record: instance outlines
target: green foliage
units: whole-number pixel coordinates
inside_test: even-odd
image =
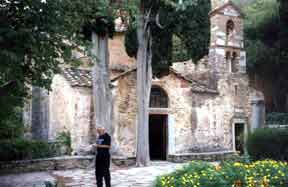
[[[138,45],[137,32],[136,26],[132,25],[130,25],[127,30],[125,34],[125,48],[128,55],[128,56],[136,58],[138,49]]]
[[[210,20],[208,15],[210,10],[210,1],[202,0],[198,0],[196,4],[188,7],[183,11],[179,11],[175,16],[174,24],[175,24],[175,33],[181,40],[185,46],[189,54],[190,57],[195,63],[205,55],[208,54],[208,50],[210,38]]]
[[[0,29],[0,56],[1,60],[0,69],[0,85],[10,81],[14,81],[23,86],[23,82],[43,87],[49,88],[53,75],[58,72],[59,65],[64,60],[67,64],[71,59],[71,51],[73,47],[73,42],[79,41],[85,37],[81,33],[93,30],[100,35],[108,34],[112,36],[114,29],[113,11],[110,9],[108,0],[87,0],[83,1],[79,0],[72,1],[68,0],[58,0],[36,1],[25,0],[21,1],[15,0],[1,2]],[[81,32],[82,27],[84,28]]]
[[[190,56],[187,49],[185,45],[179,37],[176,36],[178,35],[173,35],[173,39],[172,39],[173,44],[172,55],[172,62],[177,62],[186,61],[190,59]]]
[[[275,113],[268,113],[266,117],[266,123],[269,124],[285,125],[288,125],[288,114],[286,113],[277,113],[273,112]]]
[[[56,141],[60,143],[61,145],[65,146],[65,147],[67,150],[67,154],[70,155],[72,151],[71,142],[71,136],[70,132],[66,131],[68,132],[62,132],[57,135]]]
[[[253,0],[243,3],[243,10],[246,16],[245,23],[245,44],[247,51],[247,61],[248,69],[251,75],[256,75],[264,81],[273,82],[272,88],[273,104],[268,110],[278,112],[285,112],[286,94],[288,90],[287,84],[288,80],[288,60],[287,56],[288,52],[288,47],[287,43],[288,39],[287,12],[287,7],[288,1],[266,0]],[[235,0],[240,4],[241,0]]]
[[[288,182],[288,167],[287,163],[283,162],[278,162],[270,160],[266,160],[246,164],[237,162],[226,162],[218,166],[214,166],[210,163],[193,161],[187,166],[177,171],[170,174],[158,177],[156,181],[156,187],[168,187],[172,186],[177,187],[217,187],[229,186],[236,187],[246,186],[261,187],[265,186],[276,187],[285,186]]]
[[[245,163],[247,164],[252,162],[253,161],[251,157],[247,154],[240,155],[238,154],[234,154],[230,156],[224,161],[223,159],[222,163],[225,162],[236,162]]]
[[[152,10],[154,11],[152,20],[156,20],[156,15],[159,15],[159,22],[164,28],[158,26],[155,21],[151,22],[152,42],[153,40],[152,49],[153,53],[152,62],[154,74],[167,70],[172,61],[179,60],[193,59],[195,63],[208,52],[209,36],[209,30],[210,26],[208,14],[210,10],[210,4],[203,0],[199,0],[195,1],[183,1],[183,4],[177,4],[178,1],[161,1],[157,4],[155,3]],[[138,48],[137,35],[137,28],[136,23],[132,23],[126,34],[125,41],[126,51],[129,56],[136,57]],[[173,35],[180,39],[174,44]],[[136,20],[135,15],[131,15],[132,20]]]
[[[250,156],[254,159],[265,159],[284,160],[288,161],[288,129],[257,129],[256,131],[248,136],[247,145],[247,149]]]
[[[83,34],[85,39],[91,40],[91,35],[92,31],[96,33],[100,36],[104,36],[107,34],[112,38],[115,31],[114,18],[114,12],[113,7],[109,2],[108,0],[85,0],[85,4],[83,6],[83,1],[77,1],[73,2],[73,6],[72,10],[75,9],[78,14],[79,18],[80,25],[82,26],[82,30],[81,34]]]
[[[22,136],[24,131],[24,127],[22,123],[22,118],[21,108],[17,107],[12,111],[12,114],[8,115],[9,116],[1,119],[0,120],[0,140],[5,139],[11,139],[18,138]]]
[[[71,66],[77,64],[77,60],[71,59],[72,49],[78,44],[87,45],[87,34],[91,37],[91,32],[94,31],[101,36],[105,34],[113,35],[114,29],[113,8],[108,0],[49,0],[43,1],[39,0],[35,1],[27,0],[0,1],[0,57],[1,61],[0,66],[0,106],[3,108],[0,111],[0,128],[3,129],[14,126],[16,127],[17,122],[13,119],[15,110],[15,107],[23,107],[23,98],[27,96],[28,85],[43,87],[49,89],[54,75],[59,72],[59,65],[71,62]]]
[[[45,158],[50,157],[57,156],[58,152],[58,146],[45,142],[33,140],[28,140],[20,138],[16,138],[18,139],[8,140],[1,140],[0,143],[0,161],[24,160],[25,160],[41,158]]]

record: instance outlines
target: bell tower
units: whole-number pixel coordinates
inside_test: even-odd
[[[211,24],[210,33],[209,63],[212,65],[214,71],[221,74],[230,73],[246,73],[246,53],[244,49],[244,31],[243,33],[244,25],[244,15],[238,7],[232,2],[228,0],[211,0],[212,9],[209,15]]]

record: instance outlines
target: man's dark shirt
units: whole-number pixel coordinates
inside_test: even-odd
[[[106,133],[104,134],[99,136],[96,142],[96,144],[101,145],[105,145],[110,146],[111,144],[111,137]],[[110,156],[109,149],[110,148],[103,148],[97,147],[97,156],[103,157]]]

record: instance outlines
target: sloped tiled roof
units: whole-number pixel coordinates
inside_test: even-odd
[[[219,92],[215,89],[211,88],[207,85],[201,83],[193,79],[191,75],[190,77],[190,74],[184,74],[180,72],[178,72],[171,68],[170,71],[175,74],[175,75],[180,77],[189,82],[190,83],[191,89],[193,92],[200,93],[201,93],[218,94]]]
[[[92,71],[88,70],[73,68],[64,68],[62,71],[62,73],[64,77],[69,83],[72,87],[92,87],[92,77],[91,72]],[[132,68],[132,69],[126,71],[111,79],[111,82],[113,82],[117,80],[121,77],[125,76],[130,73],[136,70],[136,68]]]
[[[80,69],[74,68],[66,68],[62,70],[62,73],[65,78],[70,84],[73,87],[92,87],[92,80],[91,71],[87,70]]]
[[[91,72],[92,71],[88,70],[73,68],[66,68],[62,70],[62,74],[72,87],[92,87],[92,79]],[[182,78],[190,83],[191,89],[193,92],[200,93],[205,93],[216,94],[219,92],[218,91],[210,87],[195,80],[194,80],[192,76],[189,76],[192,74],[186,74],[179,72],[178,72],[172,68],[170,68],[170,71],[178,76]],[[136,71],[136,67],[132,69],[122,73],[116,77],[112,78],[111,82],[115,81],[121,77],[125,76],[131,73],[132,72]]]

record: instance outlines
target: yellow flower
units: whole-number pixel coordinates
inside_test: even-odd
[[[221,170],[221,166],[220,165],[216,165],[215,167],[216,171],[217,171]]]

